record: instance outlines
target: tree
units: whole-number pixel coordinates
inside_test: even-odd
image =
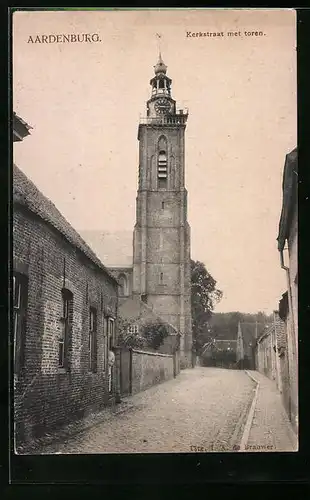
[[[255,336],[256,330],[258,337],[267,325],[271,322],[271,317],[262,312],[254,313],[242,313],[238,311],[231,311],[233,312],[221,313],[214,313],[209,323],[214,338],[230,340],[235,340],[237,336],[238,324],[240,322],[244,333],[246,329],[251,330]]]
[[[145,339],[148,346],[155,350],[159,349],[162,344],[169,333],[168,328],[164,323],[158,321],[155,323],[151,323],[147,324],[142,327],[142,334]]]
[[[194,347],[198,355],[203,345],[209,340],[211,339],[211,332],[209,326],[209,321],[215,306],[222,299],[222,292],[216,288],[216,281],[207,270],[203,262],[191,260],[191,301],[192,323]]]

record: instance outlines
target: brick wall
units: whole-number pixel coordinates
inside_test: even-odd
[[[174,365],[175,361],[173,356],[159,353],[151,353],[143,351],[133,350],[132,353],[132,393],[135,394],[152,386],[170,379],[174,377]]]
[[[13,270],[28,275],[28,296],[26,333],[23,343],[23,362],[20,373],[15,379],[15,416],[16,436],[23,440],[30,440],[45,432],[101,409],[108,403],[109,397],[107,390],[107,341],[104,323],[104,316],[116,317],[117,309],[117,284],[78,250],[70,244],[54,229],[40,218],[18,205],[14,209],[13,232]],[[73,318],[69,346],[69,369],[58,368],[58,339],[61,328],[62,304],[62,288],[68,288],[73,293]],[[97,311],[97,372],[90,372],[89,365],[88,337],[89,331],[89,306],[95,307]]]
[[[257,344],[256,351],[256,370],[265,375],[273,381],[273,367],[275,356],[276,355],[273,349],[272,335],[271,331]]]

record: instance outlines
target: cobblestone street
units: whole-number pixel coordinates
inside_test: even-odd
[[[177,378],[154,387],[129,398],[133,406],[130,410],[115,416],[108,421],[104,421],[58,444],[46,446],[40,453],[120,453],[149,452],[232,451],[240,441],[247,413],[252,402],[255,383],[242,371],[197,367],[193,370],[183,370]]]

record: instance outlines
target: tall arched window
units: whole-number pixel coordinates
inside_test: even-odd
[[[123,274],[121,274],[118,279],[120,286],[119,295],[122,296],[126,296],[127,294],[127,280],[125,275]]]

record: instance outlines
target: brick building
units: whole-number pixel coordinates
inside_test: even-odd
[[[283,385],[282,380],[286,380],[285,373],[284,355],[287,345],[286,340],[285,325],[279,316],[279,311],[273,311],[273,320],[271,324],[267,326],[262,334],[257,338],[255,352],[256,368],[259,372],[265,374],[270,379],[275,381],[278,389],[282,394],[282,387]]]
[[[297,432],[298,426],[298,242],[298,160],[297,147],[286,155],[283,176],[282,190],[283,194],[282,208],[279,225],[278,242],[278,249],[280,253],[281,268],[285,271],[287,280],[287,290],[280,301],[279,308],[280,316],[285,323],[286,327],[289,382],[286,397],[286,407],[294,428]]]
[[[298,429],[298,296],[298,257],[297,240],[298,234],[297,209],[298,164],[297,147],[286,155],[282,182],[283,199],[277,240],[281,266],[287,276],[287,289],[279,302],[279,310],[274,312],[273,322],[257,340],[256,351],[256,359],[257,369],[276,382],[278,388],[282,396],[283,403],[296,433]]]
[[[17,449],[22,442],[30,440],[48,431],[99,410],[115,400],[115,372],[112,376],[113,382],[111,392],[108,383],[108,350],[116,341],[116,326],[118,299],[118,283],[80,236],[65,219],[50,200],[45,197],[15,164],[13,170],[13,287],[14,383],[15,431]],[[29,127],[14,114],[14,141],[29,134]]]

